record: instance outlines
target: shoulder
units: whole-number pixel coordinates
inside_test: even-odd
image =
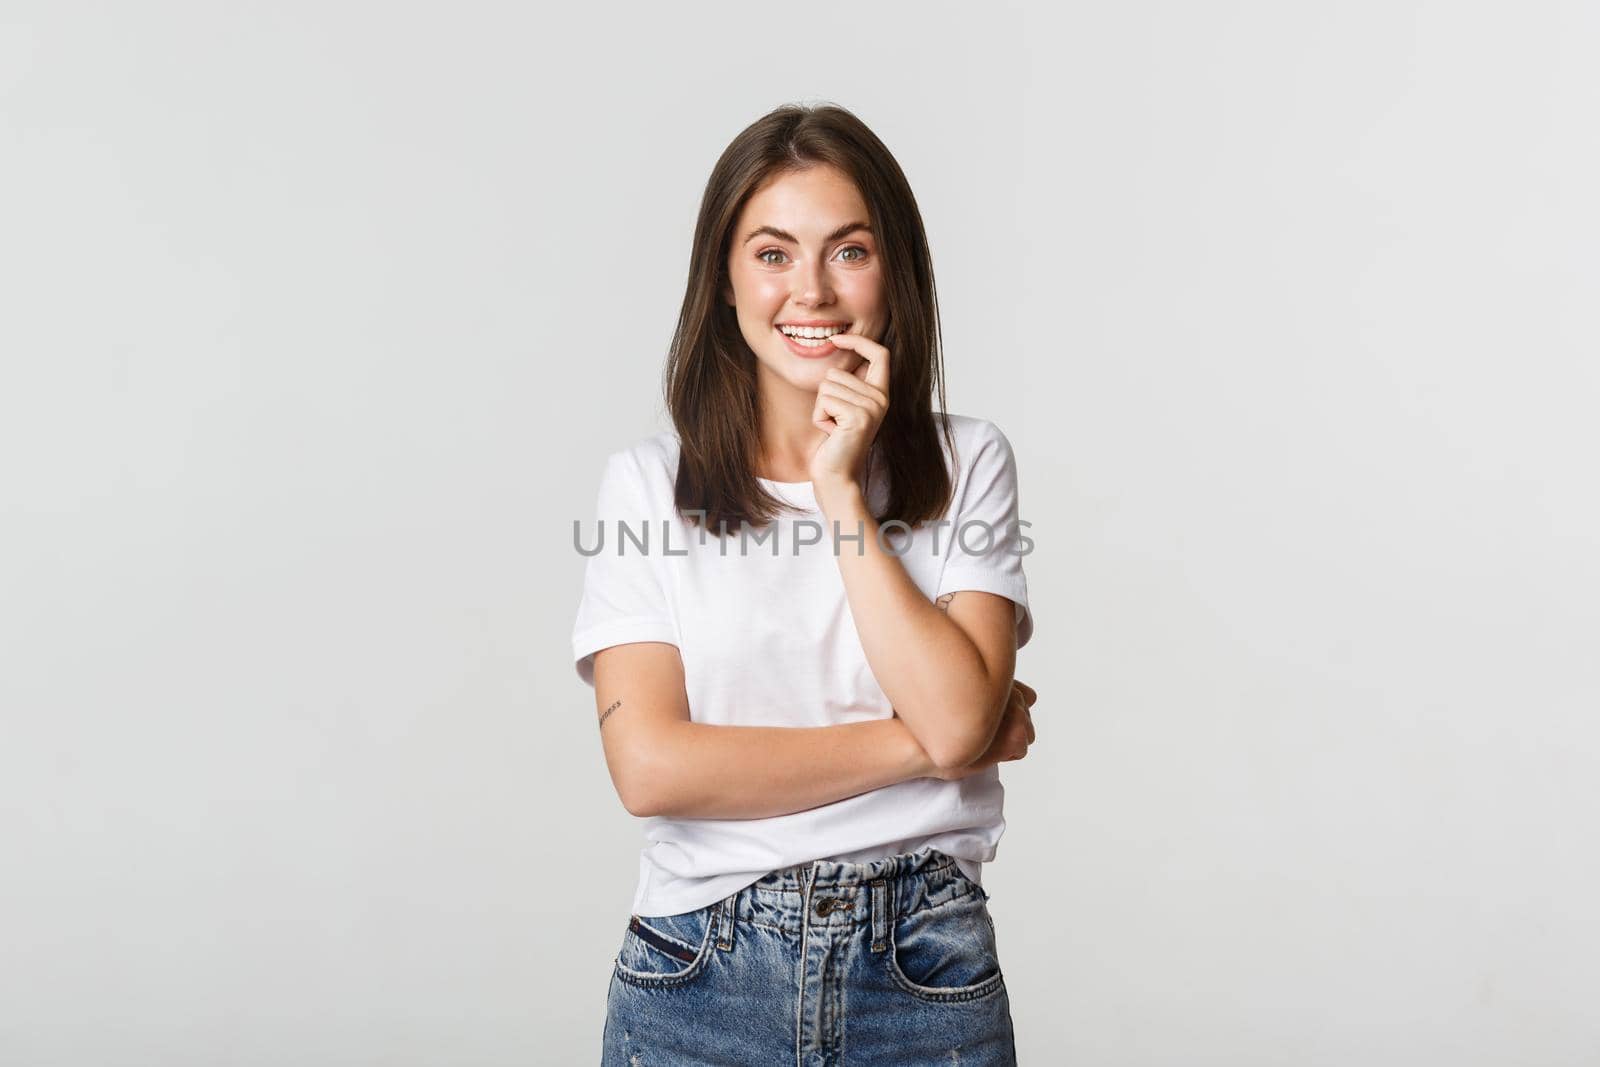
[[[650,477],[669,471],[675,478],[680,445],[676,434],[671,431],[662,431],[639,439],[609,454],[606,461],[607,468],[618,467],[628,472]]]
[[[1014,455],[1009,439],[994,421],[980,417],[946,412],[956,452],[952,467],[958,473],[968,473],[978,466],[991,465],[1010,466],[1014,464]]]
[[[605,456],[601,477],[602,491],[612,495],[622,495],[641,502],[654,505],[666,501],[669,507],[674,494],[680,445],[676,434],[671,431],[662,431],[635,440]]]

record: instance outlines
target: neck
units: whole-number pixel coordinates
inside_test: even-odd
[[[769,374],[759,373],[758,378],[761,453],[757,461],[757,475],[776,481],[793,482],[809,480],[808,466],[811,457],[827,437],[827,433],[814,425],[812,417],[816,402],[816,393],[803,391]]]

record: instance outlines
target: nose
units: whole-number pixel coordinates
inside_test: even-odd
[[[795,303],[804,306],[815,306],[831,303],[832,297],[831,288],[824,265],[819,259],[813,258],[805,265],[793,272],[794,284],[793,294]]]

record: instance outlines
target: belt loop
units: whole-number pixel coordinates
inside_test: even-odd
[[[885,951],[888,945],[890,916],[888,905],[888,893],[885,879],[879,877],[871,882],[870,894],[872,917],[872,940],[871,951],[876,953]]]
[[[738,891],[721,901],[719,916],[719,927],[718,948],[725,951],[733,948],[734,924]]]

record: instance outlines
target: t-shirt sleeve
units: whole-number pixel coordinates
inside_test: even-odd
[[[996,425],[985,420],[966,447],[972,454],[962,458],[966,487],[952,525],[946,528],[950,541],[937,596],[960,590],[978,590],[1006,597],[1015,603],[1018,649],[1031,639],[1033,624],[1022,560],[1029,543],[1020,524],[1018,480],[1015,458],[1009,441]]]
[[[661,517],[649,513],[642,471],[636,458],[625,452],[609,456],[598,493],[595,522],[579,532],[579,545],[584,552],[599,544],[600,550],[586,559],[581,598],[572,635],[573,650],[578,677],[592,688],[594,654],[605,647],[636,642],[679,643],[676,623],[666,593],[656,541],[661,532]],[[625,523],[633,537],[622,536],[618,523]],[[640,541],[652,548],[649,552],[640,548]]]

